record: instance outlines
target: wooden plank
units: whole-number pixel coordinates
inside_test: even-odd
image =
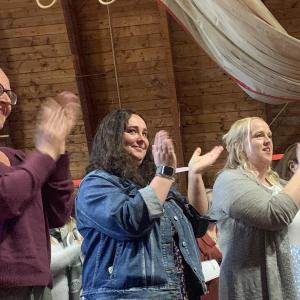
[[[10,82],[12,86],[16,85],[20,88],[21,87],[26,87],[34,85],[35,86],[39,85],[54,84],[58,82],[63,83],[69,83],[74,82],[75,78],[75,73],[74,69],[64,69],[62,70],[54,70],[50,72],[46,71],[46,72],[24,73],[19,73],[15,74]]]
[[[9,49],[1,50],[0,62],[3,63],[20,61],[27,60],[34,60],[48,58],[52,58],[70,56],[70,52],[69,43],[58,43],[60,44],[44,45],[38,46],[22,47]]]
[[[13,29],[23,28],[34,27],[42,26],[47,25],[45,26],[56,24],[64,24],[64,19],[62,13],[52,13],[51,15],[39,16],[33,16],[21,18],[17,18],[13,17],[4,19],[0,22],[0,30]]]
[[[89,149],[91,149],[92,141],[95,130],[95,124],[92,105],[92,101],[89,92],[89,88],[87,78],[82,76],[86,73],[83,60],[81,56],[81,42],[79,39],[79,34],[76,17],[73,13],[74,9],[74,4],[69,0],[62,1],[62,6],[64,14],[67,30],[70,41],[71,50],[73,54],[74,58],[74,65],[81,104],[85,126],[87,143]]]
[[[52,35],[57,34],[61,34],[66,32],[65,24],[55,24],[53,25],[35,26],[31,27],[21,28],[14,28],[10,29],[0,30],[0,36],[6,38],[11,38],[26,37],[44,35],[49,34],[50,31]]]
[[[148,34],[146,35],[142,35],[130,37],[122,37],[117,40],[115,44],[115,50],[117,51],[128,50],[132,50],[146,48],[162,47],[161,34]],[[105,39],[95,35],[93,39],[89,39],[85,40],[83,47],[83,52],[86,54],[111,52],[111,43],[109,38]]]
[[[66,32],[61,33],[53,35],[51,34],[47,34],[39,36],[25,36],[11,38],[7,36],[6,38],[2,38],[1,41],[0,45],[0,49],[9,49],[21,47],[30,47],[42,45],[50,45],[60,43],[64,43],[68,42],[68,37]]]
[[[70,56],[47,58],[38,59],[34,60],[23,60],[19,61],[9,62],[6,65],[7,72],[11,75],[19,73],[30,73],[50,71],[64,69],[72,69],[73,67],[73,58],[70,54]]]
[[[168,16],[165,7],[158,1],[158,9],[160,17],[160,21],[164,46],[165,55],[167,62],[166,68],[168,85],[170,89],[171,110],[175,132],[175,139],[176,143],[175,147],[177,159],[177,163],[180,165],[184,165],[185,161],[184,160],[182,143],[181,128],[181,119],[180,110],[177,99],[177,95],[174,70],[173,64],[172,49],[170,38],[170,34],[168,20]],[[178,176],[179,190],[185,194],[187,193],[187,180],[185,175],[182,174]]]

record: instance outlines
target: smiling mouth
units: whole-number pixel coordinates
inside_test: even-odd
[[[0,103],[0,111],[6,118],[8,116],[9,112],[8,106],[2,104],[2,106]]]
[[[140,151],[144,151],[144,149],[140,147],[133,146],[133,149]]]
[[[263,148],[263,152],[271,153],[271,148],[267,147],[265,148]]]

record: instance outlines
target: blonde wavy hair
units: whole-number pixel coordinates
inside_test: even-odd
[[[249,173],[257,177],[257,175],[250,167],[248,160],[244,151],[244,147],[245,143],[248,143],[250,148],[250,135],[251,121],[255,119],[262,119],[258,117],[247,117],[236,121],[237,122],[233,123],[230,129],[223,137],[223,141],[225,144],[228,152],[228,156],[223,170],[228,169],[235,169],[239,167]],[[271,169],[271,166],[269,166],[266,177],[270,182],[275,183],[279,183],[279,178],[278,174]]]

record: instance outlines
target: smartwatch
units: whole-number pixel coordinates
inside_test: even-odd
[[[168,179],[176,180],[175,179],[175,169],[173,167],[165,166],[158,166],[156,170],[156,175],[167,178]]]

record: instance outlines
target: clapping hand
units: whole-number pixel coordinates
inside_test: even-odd
[[[212,150],[203,155],[201,155],[201,148],[199,147],[195,150],[190,160],[188,165],[189,169],[190,174],[203,174],[203,172],[205,172],[207,168],[214,164],[222,152],[224,147],[220,146],[215,146]]]
[[[49,98],[41,110],[37,127],[35,143],[37,150],[43,153],[50,155],[53,159],[57,159],[59,155],[65,152],[65,144],[66,138],[75,124],[80,109],[78,97],[74,94],[69,92],[62,92],[54,98]]]
[[[163,130],[162,130],[158,132],[157,132],[155,136],[154,144],[152,146],[152,152],[154,160],[156,166],[167,166],[172,167],[175,169],[177,165],[177,161],[173,143],[169,136],[167,132]]]

